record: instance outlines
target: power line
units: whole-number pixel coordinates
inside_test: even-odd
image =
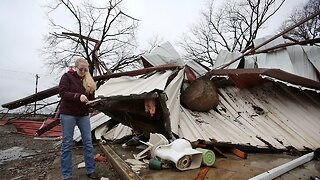
[[[8,69],[0,68],[0,71],[4,71],[16,73],[20,73],[32,75],[32,76],[39,75],[46,77],[52,77],[50,76],[54,77],[56,75],[49,74],[35,73],[24,71],[12,70]]]
[[[35,75],[35,73],[27,72],[23,71],[13,70],[8,69],[0,68],[1,71],[6,71],[19,73],[23,73],[33,75]]]

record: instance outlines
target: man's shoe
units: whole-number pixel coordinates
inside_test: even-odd
[[[92,172],[94,173],[87,174],[88,177],[92,179],[99,179],[99,177],[97,173],[96,172]]]

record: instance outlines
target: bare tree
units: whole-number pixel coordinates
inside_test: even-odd
[[[215,61],[215,58],[221,49],[225,49],[229,51],[242,51],[251,46],[258,33],[263,27],[266,21],[279,10],[285,0],[238,0],[226,1],[219,10],[214,10],[214,0],[211,0],[208,4],[207,9],[201,13],[201,19],[199,23],[191,29],[190,35],[185,35],[180,43],[186,52],[185,58],[194,60],[200,62],[204,62],[209,65],[213,65]]]
[[[314,39],[320,37],[320,16],[317,16],[296,28],[290,31],[286,34],[291,40],[298,40],[296,41]],[[280,29],[281,31],[286,28],[289,27],[298,22],[302,19],[304,19],[312,14],[317,11],[319,11],[320,5],[320,0],[309,0],[304,6],[300,6],[295,9],[288,19],[288,20],[285,21]]]
[[[143,50],[143,52],[149,53],[156,47],[160,44],[164,42],[163,36],[162,38],[159,34],[155,34],[151,36],[147,41],[147,46],[146,50]]]
[[[130,64],[134,64],[136,60],[135,56],[132,56],[133,52],[136,48],[136,44],[135,35],[138,24],[138,20],[125,13],[121,7],[122,0],[108,0],[102,5],[94,4],[86,0],[81,2],[77,1],[71,2],[71,0],[54,0],[53,4],[48,6],[49,9],[48,16],[51,28],[55,31],[45,37],[46,44],[43,51],[47,63],[52,69],[61,68],[65,68],[66,66],[70,66],[75,57],[83,57],[87,59],[90,65],[89,68],[92,74],[96,64],[100,64],[105,70],[116,71],[120,70]],[[72,21],[67,23],[63,20],[57,24],[57,20],[52,17],[56,17],[58,12],[60,16],[63,11],[67,15],[71,15]]]

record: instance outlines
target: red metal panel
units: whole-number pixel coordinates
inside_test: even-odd
[[[18,132],[19,133],[27,135],[34,136],[36,135],[36,131],[42,126],[43,122],[28,120],[12,120],[14,121],[10,121],[16,128]],[[48,136],[52,137],[57,136],[61,136],[62,134],[61,126],[59,125],[56,126],[50,130],[41,135],[42,136]],[[45,125],[50,123],[53,120],[49,119],[45,123]]]

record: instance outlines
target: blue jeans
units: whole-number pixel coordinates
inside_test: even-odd
[[[89,116],[74,116],[70,115],[60,114],[60,118],[62,130],[61,158],[61,172],[63,176],[64,179],[72,177],[72,154],[73,138],[75,125],[77,125],[81,133],[83,147],[83,151],[86,170],[86,173],[89,174],[95,172],[95,168],[94,153],[91,136],[91,129],[90,120]]]

